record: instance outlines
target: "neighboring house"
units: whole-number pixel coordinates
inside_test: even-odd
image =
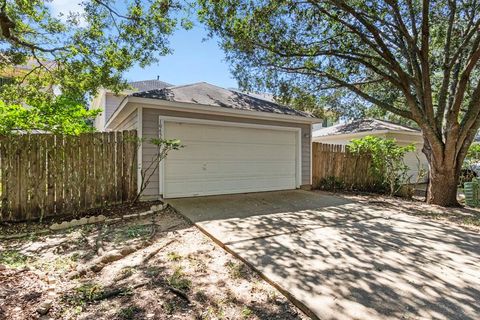
[[[409,173],[412,177],[412,182],[415,182],[420,168],[428,169],[428,163],[425,155],[421,152],[423,145],[423,141],[422,134],[420,130],[382,120],[372,119],[360,119],[348,123],[340,124],[324,128],[313,129],[312,140],[316,142],[345,145],[349,144],[352,139],[358,139],[370,135],[384,138],[395,139],[399,145],[404,146],[412,143],[416,146],[416,151],[407,153],[405,158],[405,162],[410,168]],[[426,180],[426,176],[423,180]]]
[[[127,93],[121,97],[105,92],[96,99],[96,107],[105,108],[104,116],[96,122],[99,130],[117,130],[136,129],[140,137],[151,138],[179,139],[185,147],[177,151],[172,151],[160,166],[159,172],[154,175],[144,194],[145,198],[168,198],[225,194],[293,189],[311,185],[311,124],[322,121],[306,113],[236,91],[222,88],[204,82],[180,86],[172,86],[154,81],[144,88],[140,83],[132,84],[141,90],[159,86],[153,89]],[[139,150],[139,170],[148,166],[156,149],[154,145],[146,143]]]

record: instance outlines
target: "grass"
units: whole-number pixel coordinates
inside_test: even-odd
[[[247,278],[247,271],[244,264],[240,263],[236,263],[232,261],[229,261],[225,263],[225,265],[231,278],[236,279]]]
[[[7,251],[0,252],[0,264],[4,265],[11,268],[23,268],[34,261],[34,259],[16,250],[5,250]]]
[[[182,256],[176,252],[169,252],[167,255],[167,259],[170,261],[178,261],[182,259]]]
[[[101,285],[93,282],[89,282],[91,283],[86,283],[79,286],[75,288],[72,294],[68,294],[64,296],[64,300],[70,304],[76,306],[83,306],[94,301],[103,294],[104,290]]]
[[[242,310],[242,316],[244,319],[248,319],[249,318],[253,315],[253,311],[247,307],[244,307]]]
[[[116,275],[115,280],[118,281],[125,279],[133,275],[137,270],[133,267],[124,267],[126,268],[122,268],[118,274]]]
[[[140,308],[136,306],[127,306],[129,307],[125,307],[119,310],[117,314],[119,319],[128,320],[136,319],[135,318],[135,316],[140,314],[144,311]]]
[[[177,266],[179,267],[176,267],[172,275],[168,276],[166,280],[169,285],[174,288],[183,291],[188,291],[191,287],[192,283],[191,282],[188,278],[186,278],[183,268],[181,266]]]
[[[58,257],[51,261],[41,261],[34,263],[34,266],[38,269],[51,272],[54,271],[59,272],[63,272],[74,269],[77,265],[78,257],[79,259],[78,255],[74,254],[70,256],[62,256]]]
[[[174,303],[169,302],[165,302],[162,306],[162,307],[165,311],[166,313],[170,315],[174,313],[176,308]]]
[[[152,226],[150,225],[132,225],[127,227],[120,230],[116,233],[115,237],[115,241],[117,242],[121,242],[138,238],[143,239],[147,238],[151,235],[152,231]]]

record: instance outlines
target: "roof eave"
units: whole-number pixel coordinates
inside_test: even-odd
[[[311,117],[296,116],[292,115],[274,113],[249,110],[230,109],[224,107],[182,102],[177,102],[155,99],[127,96],[120,105],[107,122],[106,127],[108,130],[116,121],[115,121],[120,115],[125,113],[128,104],[140,104],[147,105],[152,108],[156,108],[168,110],[189,112],[194,113],[199,113],[221,115],[246,118],[262,119],[289,122],[294,122],[310,124],[322,122],[322,119]],[[132,109],[127,115],[131,113]]]
[[[409,135],[420,136],[422,135],[421,131],[416,131],[390,130],[373,130],[369,131],[365,131],[352,133],[338,133],[326,135],[318,136],[312,136],[312,139],[328,137],[354,137],[366,135],[371,134],[387,134],[391,133],[396,134],[405,134]]]

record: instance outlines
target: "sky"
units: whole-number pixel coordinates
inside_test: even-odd
[[[170,38],[170,46],[173,50],[173,54],[165,57],[161,57],[158,63],[150,66],[143,70],[139,67],[135,68],[126,74],[127,80],[132,81],[151,79],[156,79],[158,75],[161,80],[176,85],[192,83],[204,81],[216,85],[227,88],[237,88],[237,82],[232,77],[229,71],[229,66],[224,59],[224,53],[219,46],[216,39],[208,39],[201,41],[207,37],[207,33],[202,25],[197,24],[192,30],[179,30]]]
[[[207,38],[207,32],[202,25],[196,22],[194,27],[190,30],[178,30],[170,38],[170,47],[174,53],[168,56],[160,57],[159,62],[151,65],[142,70],[140,67],[135,67],[124,75],[128,81],[134,81],[156,79],[158,75],[160,80],[176,85],[186,84],[204,81],[216,85],[227,88],[238,88],[237,83],[232,77],[229,71],[229,66],[225,61],[223,52],[217,43],[217,39],[209,39],[202,41]],[[54,14],[73,12],[77,12],[81,11],[80,0],[52,0],[51,5]]]

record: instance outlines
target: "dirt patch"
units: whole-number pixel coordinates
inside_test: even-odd
[[[0,318],[13,319],[29,319],[42,318],[36,311],[47,297],[53,301],[44,319],[294,319],[307,319],[288,300],[244,264],[227,253],[171,209],[148,218],[111,225],[90,225],[44,236],[1,243],[0,263],[7,268],[0,273],[0,302],[1,308]],[[86,266],[93,266],[101,260],[102,268],[87,268],[86,272],[72,279],[68,276]],[[124,247],[137,248],[133,252],[122,251]],[[100,259],[110,254],[116,259]],[[111,253],[127,253],[120,256]],[[27,265],[30,269],[24,270]]]
[[[391,197],[373,194],[357,193],[332,193],[334,195],[372,205],[383,207],[394,208],[399,212],[422,217],[430,219],[439,220],[459,225],[469,230],[476,231],[480,231],[480,209],[474,208],[447,208],[434,205],[430,205],[420,200],[415,199],[411,200],[407,200],[396,197]],[[317,191],[321,193],[325,191]]]

